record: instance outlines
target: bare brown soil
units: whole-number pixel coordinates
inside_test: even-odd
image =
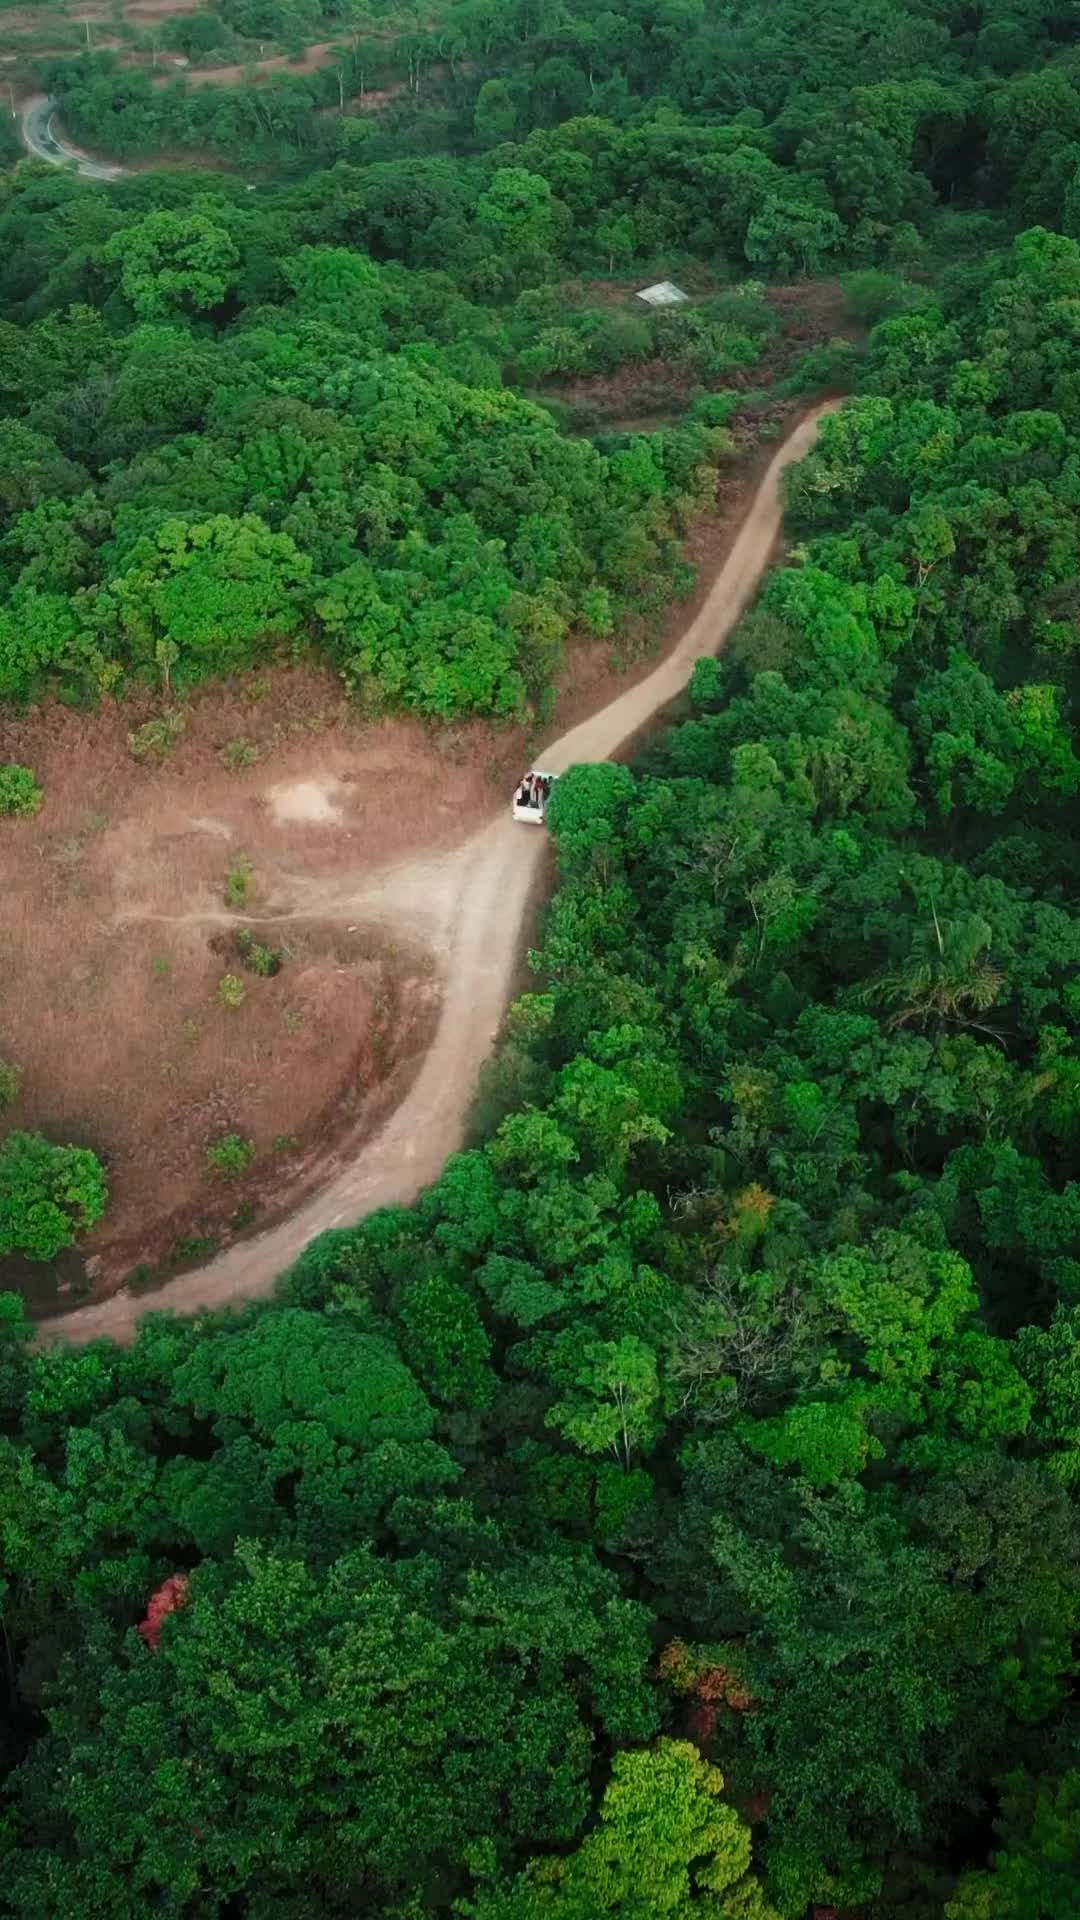
[[[122,10],[125,16],[136,23],[192,13],[205,10],[205,0],[126,0]]]
[[[252,82],[257,85],[264,77],[285,71],[301,77],[332,63],[334,59],[340,57],[341,49],[336,43],[316,43],[305,48],[303,54],[295,57],[287,54],[272,55],[262,59],[217,67],[199,68],[192,66],[184,69],[184,79],[193,87],[233,87]],[[157,84],[164,84],[175,76],[163,74]]]
[[[108,1163],[112,1199],[106,1220],[86,1244],[99,1290],[114,1286],[136,1262],[165,1260],[180,1240],[220,1232],[233,1219],[325,1176],[333,1143],[353,1145],[385,1111],[384,1090],[400,1092],[425,1051],[438,1010],[438,988],[426,946],[371,912],[355,916],[337,878],[375,872],[423,845],[433,856],[458,844],[489,814],[517,759],[514,746],[474,727],[436,735],[402,720],[364,725],[327,678],[289,670],[190,702],[184,732],[161,762],[133,758],[128,733],[157,707],[109,706],[86,716],[55,705],[0,727],[0,758],[33,765],[47,798],[36,819],[0,822],[4,880],[0,1054],[23,1069],[21,1097],[4,1122],[92,1145]],[[259,1156],[250,1175],[232,1183],[206,1177],[205,1148],[229,1131],[254,1141]],[[247,970],[235,934],[246,927],[265,946],[284,948],[282,971],[269,979]],[[252,865],[249,898],[233,910],[224,905],[226,873],[243,859]],[[242,1005],[223,1007],[216,990],[227,973],[244,983]]]

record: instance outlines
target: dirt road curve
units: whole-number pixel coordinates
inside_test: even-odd
[[[125,170],[119,166],[95,159],[74,147],[56,131],[54,117],[54,102],[43,95],[36,95],[26,101],[21,109],[20,130],[22,141],[31,154],[52,164],[72,166],[81,177],[103,181],[118,179]]]
[[[407,1203],[436,1178],[446,1160],[461,1144],[464,1122],[478,1075],[504,1012],[519,951],[525,911],[544,844],[540,830],[511,822],[508,804],[497,819],[456,852],[433,862],[415,861],[359,885],[347,904],[359,919],[384,919],[427,936],[443,976],[444,998],[437,1034],[412,1089],[381,1131],[360,1150],[354,1162],[282,1222],[228,1248],[203,1267],[180,1276],[140,1299],[122,1291],[104,1301],[42,1324],[38,1337],[83,1342],[104,1334],[120,1341],[131,1337],[139,1314],[166,1308],[186,1312],[266,1294],[307,1243],[324,1229],[349,1224],[384,1205]],[[781,529],[779,482],[783,468],[809,451],[820,416],[839,403],[828,403],[800,422],[771,462],[723,570],[680,642],[651,675],[540,752],[539,762],[553,771],[608,758],[684,688],[697,658],[719,648],[752,596]],[[312,897],[311,911],[324,911],[328,902]]]

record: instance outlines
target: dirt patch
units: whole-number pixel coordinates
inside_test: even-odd
[[[848,317],[844,292],[840,281],[834,278],[800,282],[789,285],[766,287],[763,296],[781,317],[785,330],[790,336],[802,338],[808,342],[831,337],[855,337],[857,330]]]
[[[187,67],[184,76],[189,85],[195,87],[233,87],[249,83],[258,84],[264,77],[281,72],[302,76],[321,69],[341,57],[342,49],[335,43],[316,43],[307,47],[301,55],[280,54],[243,63],[206,68]],[[157,84],[167,84],[173,76],[165,74]]]
[[[93,1146],[108,1163],[111,1197],[107,1218],[87,1243],[97,1293],[108,1292],[134,1264],[166,1260],[179,1241],[227,1237],[255,1213],[290,1203],[381,1115],[386,1091],[420,1063],[438,1008],[438,972],[420,912],[412,936],[363,893],[373,877],[421,843],[435,860],[469,836],[512,780],[521,748],[476,726],[440,735],[408,722],[364,723],[326,677],[297,669],[259,677],[176,708],[184,724],[164,758],[133,758],[128,736],[159,712],[146,700],[82,715],[55,705],[0,725],[0,758],[33,766],[47,797],[36,819],[0,823],[5,909],[0,936],[0,1054],[22,1067],[21,1096],[3,1122]],[[231,1182],[207,1176],[206,1148],[227,1132],[254,1142],[251,1172]],[[246,935],[281,964],[267,975],[244,947]],[[219,997],[226,975],[240,984],[238,1005]]]
[[[574,430],[593,433],[602,430],[626,432],[652,429],[674,423],[685,409],[695,384],[691,377],[670,366],[662,358],[626,365],[609,375],[584,375],[548,386],[540,397],[548,397],[571,409]]]
[[[277,783],[269,789],[266,796],[275,821],[279,823],[302,823],[339,822],[343,816],[338,796],[340,784],[334,776],[325,775]]]
[[[431,1043],[441,998],[429,957],[387,940],[378,930],[316,922],[259,923],[258,938],[282,954],[281,971],[271,980],[249,974],[230,934],[207,935],[197,926],[143,929],[129,945],[129,972],[160,966],[162,956],[183,971],[188,1014],[178,999],[170,1008],[163,1043],[191,1047],[182,1068],[166,1060],[167,1082],[184,1081],[163,1111],[153,1090],[147,1101],[154,1145],[151,1207],[139,1153],[108,1155],[112,1195],[108,1227],[85,1243],[96,1293],[107,1292],[124,1277],[148,1268],[162,1275],[228,1241],[253,1224],[262,1224],[332,1175],[344,1154],[354,1152],[402,1097]],[[231,1134],[250,1144],[256,1157],[242,1177],[227,1177],[209,1170],[206,1150]],[[225,969],[246,988],[241,1008],[224,1009],[213,992]]]
[[[125,0],[122,10],[125,17],[134,21],[154,20],[205,11],[205,0]]]
[[[184,148],[162,150],[147,158],[124,157],[123,170],[125,174],[145,174],[163,172],[180,173],[194,171],[233,175],[241,171],[238,167],[210,149]]]

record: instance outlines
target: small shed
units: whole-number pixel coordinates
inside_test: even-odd
[[[639,291],[635,297],[653,307],[668,307],[685,303],[688,298],[687,294],[671,281],[662,281]]]

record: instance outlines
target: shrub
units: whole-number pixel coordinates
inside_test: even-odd
[[[903,276],[874,268],[869,268],[843,276],[842,283],[847,310],[852,319],[862,326],[872,327],[885,318],[904,311],[919,302],[919,292]]]
[[[218,1250],[219,1242],[217,1236],[210,1234],[180,1236],[176,1241],[168,1257],[168,1265],[174,1266],[211,1258]]]
[[[21,1077],[21,1069],[14,1063],[0,1058],[0,1108],[12,1105],[17,1098]]]
[[[240,856],[226,872],[224,887],[224,902],[227,907],[235,909],[246,904],[250,896],[253,870],[252,864],[248,858]]]
[[[255,742],[245,737],[236,737],[228,741],[220,751],[219,758],[226,771],[239,772],[256,763],[260,757],[260,749]]]
[[[108,1199],[105,1173],[96,1155],[90,1149],[52,1145],[40,1135],[13,1130],[0,1145],[0,1255],[21,1254],[32,1260],[48,1260],[73,1243],[78,1233],[94,1225],[103,1214]]]
[[[30,816],[36,814],[43,802],[43,793],[33,773],[27,768],[14,764],[8,764],[0,767],[0,815]]]
[[[241,929],[236,933],[234,944],[242,963],[255,974],[267,978],[276,976],[280,972],[285,956],[284,949],[258,943],[250,929]]]
[[[241,1006],[246,996],[246,989],[239,977],[233,974],[225,974],[218,984],[217,995],[223,1007],[235,1010]]]
[[[235,1133],[228,1133],[207,1147],[205,1156],[208,1172],[227,1178],[234,1178],[248,1170],[255,1157],[256,1150],[253,1142]]]
[[[184,733],[186,722],[183,715],[175,710],[167,710],[159,716],[144,723],[138,728],[128,733],[128,746],[132,754],[139,759],[150,757],[164,758],[175,742]]]

